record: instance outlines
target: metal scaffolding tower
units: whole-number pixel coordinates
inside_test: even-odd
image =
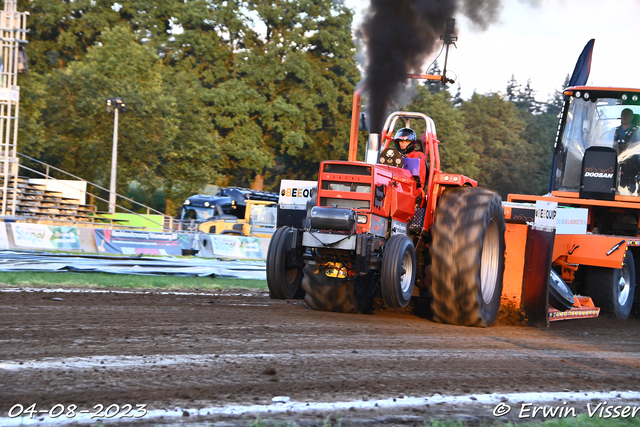
[[[17,11],[17,1],[4,0],[4,10],[0,11],[0,167],[0,175],[3,179],[2,186],[2,202],[1,215],[15,215],[17,202],[18,172],[17,143],[20,90],[17,80],[18,73],[26,72],[27,67],[24,46],[27,42],[26,20],[28,13]]]

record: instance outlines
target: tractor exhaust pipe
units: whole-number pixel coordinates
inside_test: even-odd
[[[366,152],[365,157],[365,162],[373,165],[378,164],[378,159],[380,147],[379,140],[379,135],[376,133],[371,133],[367,142]]]

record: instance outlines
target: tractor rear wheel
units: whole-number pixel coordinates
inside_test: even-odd
[[[432,309],[435,320],[444,323],[471,326],[490,326],[496,319],[500,305],[505,256],[505,220],[500,197],[496,192],[482,188],[461,187],[447,191],[440,197],[432,230],[432,242],[430,246],[433,300]]]
[[[305,266],[303,270],[304,276],[302,280],[302,288],[305,292],[305,302],[313,309],[323,311],[328,311],[348,313],[359,313],[358,304],[356,300],[354,289],[354,281],[346,278],[328,277],[321,271],[314,275],[314,266]]]
[[[616,318],[620,320],[625,320],[629,317],[633,304],[635,289],[635,267],[633,253],[628,249],[623,260],[623,264],[621,269],[616,269],[600,267],[589,267],[585,275],[585,294],[591,297],[596,307],[600,307],[602,313]]]
[[[380,282],[380,274],[377,272],[370,272],[363,276],[357,276],[354,280],[353,286],[355,299],[360,313],[367,314],[371,314],[373,308],[374,298]]]
[[[296,267],[289,266],[287,262],[287,236],[292,227],[285,226],[277,229],[274,234],[269,244],[266,261],[267,282],[271,298],[276,299],[281,299],[302,298],[304,294],[301,288],[302,270]]]
[[[402,308],[407,306],[410,300],[416,280],[416,259],[414,246],[412,241],[408,236],[402,235],[392,235],[389,239],[386,245],[383,256],[381,272],[381,288],[383,299],[386,305],[392,308]]]

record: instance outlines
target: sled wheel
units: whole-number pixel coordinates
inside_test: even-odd
[[[305,266],[303,269],[302,288],[305,293],[305,302],[313,309],[323,311],[328,311],[348,313],[357,313],[359,312],[354,290],[354,281],[343,278],[338,278],[328,277],[323,273],[314,274],[314,266]]]
[[[430,246],[433,300],[431,305],[435,320],[444,323],[471,326],[490,326],[496,319],[500,305],[505,255],[505,220],[500,197],[496,192],[483,188],[463,187],[446,191],[440,198],[432,228],[432,242]]]
[[[560,276],[552,269],[550,273],[549,290],[549,304],[560,311],[565,311],[570,310],[574,303],[574,296],[571,290]]]
[[[400,235],[392,235],[386,245],[383,256],[381,272],[381,287],[383,299],[386,305],[392,308],[399,308],[406,307],[410,300],[416,280],[416,263],[415,250],[412,241],[408,236]]]
[[[294,267],[287,266],[287,236],[291,228],[285,226],[277,229],[270,242],[267,253],[266,264],[267,282],[271,298],[276,299],[280,299],[303,298],[301,288],[302,269]]]
[[[600,307],[602,313],[616,318],[621,320],[625,320],[629,317],[633,303],[635,290],[635,267],[633,253],[628,249],[623,260],[623,264],[621,269],[617,269],[598,267],[589,267],[585,276],[585,291],[586,295],[591,297],[596,307]]]

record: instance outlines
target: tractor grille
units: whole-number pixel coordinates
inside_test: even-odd
[[[333,207],[353,209],[370,209],[370,200],[354,200],[339,198],[333,198],[321,197],[320,202],[320,206]]]
[[[371,179],[361,177],[371,177],[373,172],[372,166],[364,164],[334,163],[327,163],[323,165],[323,173],[332,174],[332,176],[324,177],[330,179],[323,179],[320,188],[320,201],[319,205],[325,207],[333,207],[350,209],[369,210],[371,202],[370,201],[372,189]],[[323,190],[327,190],[327,192],[340,192],[343,194],[328,193],[330,194],[322,194]]]
[[[329,163],[324,165],[323,173],[340,174],[356,175],[367,176],[372,176],[372,167],[370,166],[357,165],[340,163],[333,164]]]
[[[354,182],[352,183],[348,182],[330,181],[322,181],[322,189],[336,191],[345,191],[359,193],[371,193],[371,184],[367,183],[359,183]]]

